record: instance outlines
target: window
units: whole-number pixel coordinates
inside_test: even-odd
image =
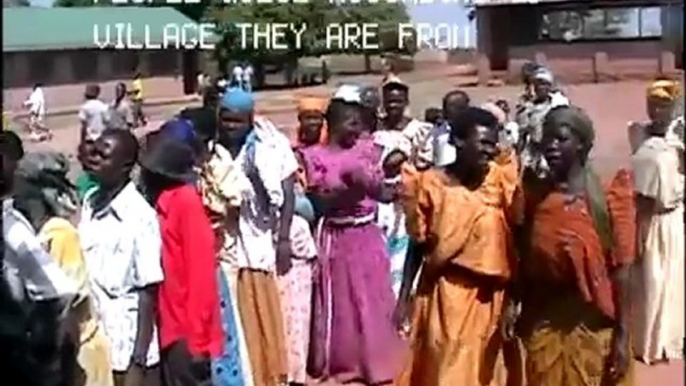
[[[661,7],[615,7],[613,8],[602,8],[582,10],[555,10],[543,14],[540,33],[541,38],[547,40],[562,40],[566,41],[583,40],[628,39],[662,37]]]
[[[649,7],[645,8],[640,8],[640,19],[641,21],[640,26],[641,28],[640,33],[642,37],[661,37],[663,32],[662,27],[662,9],[659,7]]]

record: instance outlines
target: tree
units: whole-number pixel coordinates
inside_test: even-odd
[[[222,68],[228,64],[229,59],[256,63],[277,57],[291,64],[296,63],[299,57],[320,55],[344,52],[370,55],[386,52],[402,52],[413,53],[412,49],[398,45],[398,24],[410,21],[403,4],[393,4],[385,1],[374,3],[367,1],[356,4],[335,4],[328,0],[311,0],[307,3],[269,4],[223,4],[210,7],[204,20],[216,23],[222,39],[215,54]],[[336,23],[379,23],[379,50],[365,51],[360,47],[347,50],[327,47],[326,40],[327,26]],[[256,48],[252,46],[242,47],[241,32],[236,23],[258,24],[263,27],[269,24],[280,23],[290,23],[298,29],[305,25],[306,29],[302,36],[301,45],[296,45],[296,35],[289,30],[286,34],[287,49],[278,51],[268,49],[264,43]],[[246,36],[248,42],[252,42],[252,35],[248,32]]]

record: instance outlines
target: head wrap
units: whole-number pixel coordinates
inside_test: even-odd
[[[43,198],[57,216],[67,218],[76,213],[78,200],[75,189],[67,177],[69,169],[69,163],[65,155],[60,153],[46,152],[38,152],[36,153],[28,153],[20,161],[16,172],[21,181],[35,186],[39,188]]]
[[[306,111],[314,111],[319,112],[323,115],[325,115],[328,104],[328,99],[321,97],[306,97],[299,100],[298,111],[300,113]],[[319,143],[326,143],[328,136],[328,129],[326,123],[327,122],[323,122],[319,138]],[[300,145],[299,141],[300,135],[301,127],[302,126],[298,125],[296,131],[296,136],[295,141],[293,144],[294,147]]]
[[[253,111],[255,102],[254,99],[253,94],[240,88],[233,88],[226,91],[220,102],[221,109],[222,108],[242,113],[248,113]]]
[[[301,99],[298,104],[298,112],[309,111],[316,111],[321,113],[325,113],[328,103],[328,99],[321,97],[308,96],[310,97],[305,97]]]
[[[543,127],[544,131],[555,127],[566,126],[577,136],[589,151],[593,145],[595,138],[595,133],[592,120],[583,110],[575,106],[560,106],[550,110],[544,118]]]
[[[194,146],[196,138],[196,134],[192,124],[190,121],[183,119],[176,118],[166,122],[161,126],[160,131],[166,135],[169,135],[191,146]]]
[[[649,98],[666,99],[664,100],[674,101],[679,97],[680,91],[679,83],[678,82],[666,79],[661,79],[653,82],[648,88],[647,93],[647,97]]]
[[[481,105],[482,109],[487,111],[494,115],[500,124],[503,125],[506,123],[507,118],[505,113],[499,106],[492,102],[488,102]]]
[[[532,78],[534,80],[544,81],[548,83],[553,84],[555,79],[554,80],[554,76],[551,71],[545,68],[541,67],[542,68],[539,68],[533,73]]]

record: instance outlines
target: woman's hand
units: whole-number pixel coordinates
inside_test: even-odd
[[[406,336],[408,332],[409,326],[409,313],[410,303],[409,299],[403,297],[399,297],[396,304],[392,317],[394,325],[397,330],[401,335]]]
[[[291,255],[291,246],[290,239],[286,238],[279,238],[276,244],[276,262],[277,274],[281,276],[287,274],[290,270],[292,266]]]

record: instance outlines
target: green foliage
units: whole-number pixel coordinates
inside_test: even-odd
[[[414,53],[411,39],[401,48],[398,43],[398,24],[410,21],[403,3],[394,4],[383,1],[376,2],[362,1],[357,4],[336,4],[328,0],[309,0],[309,3],[265,4],[217,4],[208,8],[204,21],[217,23],[217,31],[222,37],[215,54],[221,65],[231,60],[258,62],[265,60],[281,60],[292,61],[304,56],[318,56],[326,54],[345,53],[365,54],[369,55],[390,52]],[[297,47],[295,34],[289,31],[285,38],[288,46],[287,50],[270,50],[263,41],[256,50],[250,43],[247,47],[241,47],[241,32],[236,23],[260,24],[263,29],[266,24],[283,23],[292,23],[297,29],[306,24],[306,29],[302,36],[301,45]],[[364,23],[377,23],[379,50],[363,50],[359,47],[327,47],[326,43],[327,25],[353,23],[360,25]],[[252,43],[252,35],[247,33],[247,42]]]
[[[236,3],[225,3],[221,0],[202,0],[197,4],[168,4],[166,0],[139,0],[135,3],[131,0],[128,6],[172,6],[193,20],[217,24],[217,34],[221,37],[214,56],[220,62],[220,66],[227,64],[229,60],[238,61],[248,61],[258,64],[267,61],[287,61],[293,63],[298,57],[342,53],[373,55],[389,52],[411,54],[415,52],[414,38],[407,39],[403,45],[398,45],[398,24],[410,22],[403,2],[393,3],[382,0],[375,2],[361,0],[355,5],[344,1],[340,3],[328,0],[310,0],[306,3],[283,3],[259,4],[254,1],[248,5],[241,0],[232,0]],[[379,48],[375,50],[363,50],[359,47],[326,47],[327,26],[337,23],[354,23],[360,25],[367,23],[378,23],[377,40]],[[296,45],[296,36],[291,30],[287,31],[285,38],[288,48],[284,50],[269,49],[263,40],[256,49],[250,44],[242,48],[241,30],[235,25],[238,23],[260,24],[263,29],[267,24],[282,23],[292,24],[298,31],[304,24],[307,30],[302,34],[300,46]],[[93,0],[56,0],[55,6],[66,7],[103,6],[112,5],[112,0],[99,0],[96,5]],[[252,35],[248,32],[247,41],[252,43]]]

